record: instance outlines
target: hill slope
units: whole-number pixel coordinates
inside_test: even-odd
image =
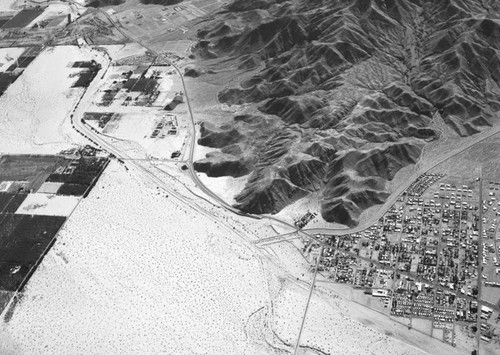
[[[225,154],[209,157],[197,165],[200,171],[236,176],[249,172],[248,184],[236,198],[238,208],[249,213],[274,213],[314,191],[322,195],[321,212],[325,220],[355,226],[359,214],[368,207],[384,202],[388,195],[385,186],[401,168],[416,163],[426,142],[439,138],[440,133],[431,127],[437,114],[460,136],[472,135],[495,124],[500,104],[500,5],[492,0],[338,0],[268,0],[250,1],[235,0],[206,22],[205,27],[197,32],[199,39],[194,49],[198,57],[217,71],[231,70],[247,73],[239,84],[223,88],[218,94],[219,101],[231,105],[245,105],[247,114],[235,117],[222,128],[203,129],[199,144],[222,149]]]

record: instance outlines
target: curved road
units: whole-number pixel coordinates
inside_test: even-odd
[[[167,60],[178,74],[181,80],[186,104],[187,104],[189,115],[191,122],[191,134],[192,138],[189,150],[189,156],[186,162],[191,178],[199,189],[219,204],[224,208],[236,214],[255,219],[266,219],[274,221],[293,229],[297,231],[304,236],[310,238],[315,234],[334,235],[339,236],[359,232],[368,228],[380,219],[397,199],[411,184],[415,180],[421,175],[429,171],[450,158],[459,154],[476,144],[500,132],[500,125],[482,133],[478,134],[466,144],[462,145],[458,148],[449,152],[436,161],[430,166],[418,170],[403,184],[395,191],[391,195],[388,201],[374,214],[366,221],[356,227],[350,228],[309,228],[299,229],[295,226],[285,221],[271,215],[258,215],[246,213],[239,210],[229,204],[207,187],[199,178],[193,166],[194,152],[196,141],[196,128],[193,111],[182,72],[176,64],[168,60],[165,55],[154,50],[147,45],[130,34],[106,12],[98,8],[95,11],[100,13],[105,16],[112,25],[126,38],[132,42],[138,43],[151,53]],[[114,155],[121,156],[114,148]],[[88,132],[95,138],[94,132]]]
[[[377,211],[370,219],[357,227],[340,229],[336,228],[310,228],[302,230],[287,222],[273,216],[267,215],[260,216],[241,212],[226,202],[207,187],[199,178],[193,166],[194,152],[196,141],[196,128],[193,111],[183,75],[179,67],[175,63],[168,61],[180,77],[191,123],[191,142],[189,150],[189,156],[186,162],[190,176],[200,190],[217,202],[225,209],[236,214],[256,219],[266,219],[274,221],[291,228],[294,233],[296,231],[305,237],[317,240],[315,234],[336,235],[343,235],[361,231],[369,227],[384,215],[393,203],[412,183],[419,176],[476,144],[500,132],[500,126],[495,127],[488,131],[477,135],[466,144],[444,155],[430,166],[418,169],[409,179],[394,192],[384,206]],[[146,174],[160,186],[201,213],[207,214],[207,211],[192,203],[187,202],[182,195],[174,191],[159,177],[146,167],[131,158],[124,152],[118,149],[80,122],[83,112],[79,112],[85,104],[79,108],[77,107],[74,113],[75,118],[74,125],[111,153],[120,158],[128,160]],[[133,42],[138,43],[154,55],[167,59],[165,55],[157,52],[129,34],[104,11],[99,9],[94,10],[104,15],[117,30],[126,38]],[[308,299],[298,338],[294,350],[296,354],[300,343],[300,338],[307,313],[309,303]],[[310,298],[315,284],[313,280],[311,285]],[[315,266],[317,273],[318,265]]]

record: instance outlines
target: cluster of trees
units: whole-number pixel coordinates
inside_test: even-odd
[[[99,7],[115,5],[119,5],[125,2],[125,0],[95,0],[93,1],[86,6],[91,7]]]
[[[127,0],[95,0],[93,1],[86,6],[91,7],[96,7],[94,8],[100,7],[118,5],[122,4]],[[173,5],[181,3],[184,0],[140,0],[141,4],[145,4],[168,5]]]
[[[184,0],[141,0],[139,1],[143,4],[149,4],[166,5],[174,5],[182,2]]]

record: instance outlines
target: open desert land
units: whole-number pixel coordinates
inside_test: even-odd
[[[342,299],[331,297],[333,296],[323,297],[314,294],[311,299],[301,339],[300,353],[307,354],[377,354],[425,354],[426,352],[416,347],[412,347],[381,332],[371,329],[366,325],[352,318]],[[308,293],[292,285],[285,283],[280,293],[275,300],[273,310],[275,316],[274,327],[277,336],[286,343],[295,344],[297,337],[297,331],[300,327],[303,315],[303,307],[293,306],[302,303]]]
[[[134,63],[146,50],[135,44],[105,46],[101,48],[65,46],[45,49],[0,99],[0,124],[0,153],[54,153],[89,142],[84,135],[116,156],[87,198],[55,195],[63,185],[36,177],[35,190],[19,203],[16,213],[27,219],[31,214],[70,217],[29,283],[1,314],[0,354],[36,353],[57,354],[119,353],[232,354],[468,354],[480,343],[479,354],[499,353],[498,293],[485,282],[500,282],[496,268],[500,255],[497,221],[500,217],[500,167],[497,157],[500,146],[500,126],[477,120],[461,122],[459,117],[442,117],[434,96],[407,95],[408,80],[372,55],[339,45],[338,63],[322,62],[323,74],[340,79],[341,85],[323,88],[311,82],[297,85],[296,59],[316,57],[284,44],[308,39],[307,29],[298,23],[324,14],[320,5],[300,0],[292,3],[303,8],[303,19],[265,24],[260,21],[273,12],[279,19],[281,0],[245,19],[237,11],[218,14],[206,36],[208,47],[194,49],[196,55],[176,61],[185,75],[186,88],[173,67]],[[151,49],[186,54],[193,38],[196,19],[221,5],[218,1],[184,1],[178,6],[141,5],[138,0],[131,0],[106,11],[120,26]],[[71,64],[94,59],[103,67],[87,88],[71,88],[80,70]],[[287,79],[286,96],[268,97],[273,69]],[[235,55],[250,53],[244,60],[227,60],[224,44],[225,31],[235,32]],[[353,21],[346,14],[369,11],[357,3],[345,11],[338,7],[340,21]],[[246,212],[260,214],[244,217],[220,206],[215,197]],[[290,53],[290,60],[263,63],[276,55],[273,48]],[[0,185],[0,191],[9,191],[21,186],[6,178]],[[176,134],[165,134],[165,120],[175,121]],[[183,101],[169,112],[163,107],[180,95]],[[390,129],[404,127],[408,121],[417,125],[395,135]],[[369,18],[371,33],[379,34],[378,21]],[[0,64],[14,61],[6,52],[0,51]],[[305,232],[318,233],[313,239],[298,230],[306,217]],[[386,81],[383,86],[369,87],[374,79]],[[332,58],[320,44],[319,57]],[[333,46],[339,44],[330,37],[318,37]],[[329,70],[346,66],[340,77]],[[339,121],[334,130],[329,126],[332,115]],[[402,104],[401,94],[417,105]],[[403,192],[414,180],[418,189]],[[450,202],[445,186],[455,190]],[[342,86],[354,92],[333,92]],[[237,24],[240,19],[249,23],[244,29]],[[323,203],[337,193],[334,204]],[[400,21],[388,21],[398,30]],[[244,0],[231,5],[247,7]],[[368,41],[366,48],[382,45]],[[152,82],[160,95],[149,89]],[[387,11],[373,6],[377,14]],[[215,60],[198,60],[205,55]]]
[[[0,314],[9,309],[7,305],[11,304],[11,311],[19,298],[23,289],[56,239],[58,231],[77,206],[82,197],[89,193],[101,173],[108,163],[107,159],[89,157],[74,159],[77,153],[72,158],[56,155],[0,155]],[[91,153],[90,148],[85,148],[82,152]],[[13,313],[8,311],[5,320]]]
[[[238,353],[241,349],[248,353],[259,353],[246,343],[240,325],[244,324],[247,316],[267,302],[265,292],[265,272],[255,254],[238,240],[233,240],[224,226],[192,213],[181,204],[157,191],[154,186],[140,180],[140,176],[126,172],[122,166],[113,163],[96,187],[97,194],[91,194],[77,210],[60,235],[57,243],[32,281],[7,328],[14,343],[25,352],[68,353],[155,353],[166,352],[187,353],[198,352],[221,353]],[[54,318],[53,314],[63,310],[65,317]],[[65,333],[64,338],[58,336],[59,331]],[[32,329],[22,330],[25,325]]]
[[[136,43],[126,43],[122,44],[108,45],[97,46],[94,48],[98,49],[102,49],[107,52],[112,61],[116,61],[121,60],[128,57],[142,56],[146,53],[146,49],[142,46]]]
[[[272,257],[271,252],[257,250],[249,241],[271,231],[267,222],[246,220],[199,200],[196,209],[203,208],[204,213],[196,213],[191,205],[189,194],[183,189],[188,198],[185,203],[159,189],[134,168],[127,170],[117,163],[111,163],[89,196],[82,201],[62,230],[56,242],[27,286],[8,323],[2,326],[0,350],[4,353],[118,353],[129,354],[141,352],[154,353],[260,354],[277,352],[266,342],[272,340],[280,347],[291,348],[265,332],[255,335],[252,315],[264,309],[267,315],[263,321],[278,335],[291,337],[298,334],[300,317],[305,307],[311,275],[307,263],[299,253],[288,252],[289,259]],[[325,326],[331,331],[340,334],[358,334],[364,339],[381,340],[406,351],[413,349],[346,317],[333,309]],[[304,333],[305,345],[312,340],[320,348],[331,348],[330,338],[315,339]],[[361,354],[369,341],[361,345],[341,343],[343,351]],[[325,311],[314,310],[311,317],[320,316]],[[287,270],[287,264],[297,265]],[[284,282],[288,286],[279,291]],[[340,321],[330,323],[331,318]]]
[[[411,353],[445,354],[449,355],[462,354],[470,354],[470,349],[474,345],[470,339],[457,339],[457,347],[452,347],[436,337],[430,337],[428,332],[422,332],[416,329],[408,329],[408,319],[406,318],[388,316],[365,306],[355,301],[352,297],[352,291],[350,286],[346,285],[333,283],[329,281],[318,278],[316,285],[316,289],[317,293],[313,296],[312,300],[316,299],[316,305],[323,304],[316,309],[318,314],[325,317],[326,319],[320,320],[313,315],[309,324],[306,318],[304,335],[310,330],[321,325],[321,322],[329,323],[327,318],[331,317],[330,310],[338,308],[342,314],[349,315],[343,320],[344,324],[353,320],[362,324],[369,328],[376,333],[383,334],[396,339],[407,345],[411,345],[413,349],[397,349],[397,342],[387,347],[393,348],[396,354],[405,354],[405,350]],[[310,336],[318,338],[316,332]],[[315,309],[314,302],[312,304],[311,310]],[[334,324],[340,321],[334,320]],[[348,341],[348,337],[342,338]],[[361,337],[355,340],[364,339]],[[322,308],[323,312],[319,312]],[[395,349],[392,345],[396,345]],[[383,345],[380,348],[384,349]]]
[[[16,80],[0,98],[0,106],[4,108],[0,114],[0,122],[2,126],[0,133],[0,153],[14,153],[19,154],[26,153],[51,154],[86,143],[72,128],[70,118],[70,113],[80,98],[84,89],[80,88],[72,88],[81,69],[72,68],[72,64],[77,61],[94,59],[98,61],[102,60],[98,54],[93,53],[86,49],[73,46],[47,47],[24,71],[22,75]]]
[[[203,174],[198,174],[199,178],[202,182],[204,184],[209,187],[211,191],[221,198],[226,202],[232,205],[236,202],[234,198],[240,191],[242,191],[247,181],[247,177],[238,177],[240,178],[226,177],[211,178]]]
[[[431,172],[443,171],[453,176],[463,176],[463,179],[476,179],[479,175],[479,168],[481,168],[482,175],[487,184],[488,181],[500,181],[500,162],[497,157],[500,149],[500,133],[497,126],[490,130],[490,136],[471,147],[466,147],[463,152],[445,161],[434,168]]]
[[[10,11],[15,10],[15,6],[21,2],[21,0],[4,0],[0,2],[0,11]]]
[[[145,112],[140,114],[125,114],[121,115],[116,124],[116,129],[104,131],[107,136],[126,141],[117,143],[123,148],[127,144],[131,147],[135,147],[136,153],[130,157],[144,158],[149,157],[159,159],[170,159],[172,153],[182,148],[187,140],[187,129],[180,130],[174,135],[167,134],[168,127],[162,135],[156,138],[152,138],[152,134],[159,123],[163,121],[168,121],[169,118],[164,113],[154,114]]]

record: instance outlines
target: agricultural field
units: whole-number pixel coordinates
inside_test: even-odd
[[[54,194],[66,196],[84,196],[88,194],[93,186],[108,163],[108,159],[91,157],[69,158],[61,156],[27,156],[19,155],[17,156],[0,156],[0,192],[10,194],[22,192],[25,193]],[[1,198],[0,200],[0,208],[2,205]]]
[[[0,73],[0,96],[4,93],[11,84],[17,79],[17,75],[10,73]]]
[[[87,196],[108,164],[108,160],[104,158],[89,157],[39,156],[0,156],[0,314],[15,292],[22,289],[55,239],[57,232],[76,207],[82,198]]]
[[[54,28],[68,23],[68,14],[73,20],[78,16],[78,9],[70,4],[58,3],[47,4],[44,8],[24,9],[16,13],[11,11],[5,12],[9,9],[4,8],[0,4],[0,30],[8,30],[24,28],[24,29],[31,28],[35,29]],[[9,0],[3,0],[2,2]]]
[[[82,158],[84,157],[71,161],[65,169],[60,168],[55,171],[47,178],[46,182],[58,183],[62,184],[57,191],[57,195],[80,196],[86,196],[99,177],[102,172],[108,163],[107,158]]]
[[[11,48],[0,48],[0,97],[8,88],[18,77],[22,72],[22,70],[15,70],[18,68],[24,68],[31,62],[27,58],[23,53],[27,52],[25,48],[17,47]],[[1,25],[1,19],[0,22]]]
[[[29,26],[36,26],[39,28],[49,28],[56,27],[64,25],[68,23],[68,14],[72,20],[76,18],[78,11],[75,7],[70,4],[58,3],[53,3],[46,7],[43,13],[34,20]]]
[[[61,157],[55,156],[25,156],[5,155],[0,157],[0,192],[6,192],[13,193],[18,192],[21,188],[25,191],[36,191],[51,174],[57,169],[66,167],[69,161]],[[2,183],[4,187],[2,189]]]
[[[6,214],[12,214],[16,212],[22,204],[28,195],[26,192],[20,192],[14,193],[6,193],[0,192],[0,212]]]
[[[34,9],[29,9],[21,11],[3,25],[1,29],[21,28],[26,26],[30,24],[34,20],[44,12],[44,10]]]
[[[37,263],[40,257],[43,257],[44,252],[55,236],[57,232],[67,218],[58,216],[23,215],[15,214],[3,214],[0,226],[0,290],[5,291],[15,291],[21,286],[29,272]]]

